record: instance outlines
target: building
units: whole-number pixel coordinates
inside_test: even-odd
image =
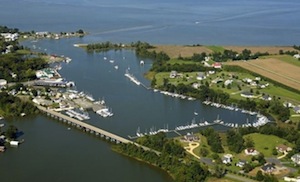
[[[7,85],[7,81],[4,79],[0,79],[0,88],[1,88]]]
[[[1,36],[4,37],[5,41],[7,42],[14,41],[18,39],[19,35],[18,33],[1,33]]]
[[[192,133],[188,133],[184,136],[184,140],[191,142],[194,141],[199,141],[199,137],[195,135]]]
[[[230,164],[232,161],[232,156],[233,158],[232,154],[225,154],[222,159],[222,163],[226,164]]]
[[[300,114],[300,106],[295,106],[293,109],[295,113]]]
[[[276,150],[281,153],[284,153],[292,151],[292,148],[287,146],[283,144],[279,144],[281,145],[276,146]]]
[[[171,71],[170,74],[170,76],[168,77],[172,78],[176,78],[178,74],[177,71]]]
[[[227,86],[233,83],[233,80],[226,80],[224,83],[225,86]]]
[[[197,78],[195,79],[199,80],[202,80],[206,78],[206,76],[204,72],[200,72],[197,74]]]
[[[254,95],[252,93],[248,92],[243,92],[240,94],[242,97],[249,98],[254,98]]]
[[[236,163],[236,167],[237,166],[241,168],[245,167],[243,166],[248,162],[244,160],[240,160]]]
[[[297,59],[300,59],[300,54],[295,54],[293,57]]]
[[[5,152],[5,146],[0,146],[0,152]]]
[[[268,173],[268,174],[272,173],[276,171],[276,169],[275,165],[270,163],[266,163],[265,165],[261,167],[261,171],[264,173]]]
[[[212,67],[217,69],[221,69],[222,68],[222,64],[218,62],[216,62],[212,64]]]
[[[298,153],[299,154],[294,154],[291,158],[292,161],[296,164],[300,165],[300,154]]]
[[[271,101],[272,99],[273,98],[268,95],[264,95],[260,98],[263,100],[267,101]]]
[[[246,150],[244,151],[246,155],[250,155],[254,156],[259,154],[259,152],[253,148],[246,148],[248,149],[244,149]]]

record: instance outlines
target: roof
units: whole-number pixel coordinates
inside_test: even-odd
[[[263,165],[261,169],[266,172],[272,171],[272,170],[276,169],[274,164],[268,163],[264,165],[264,167]]]

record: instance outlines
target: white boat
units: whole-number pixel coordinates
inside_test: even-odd
[[[198,113],[196,112],[194,112],[194,115],[198,115]]]
[[[144,61],[142,59],[140,62],[140,65],[144,65]]]
[[[114,63],[114,60],[111,60],[108,62],[113,63]]]
[[[114,116],[113,115],[112,111],[108,111],[110,110],[108,108],[104,108],[102,109],[101,109],[95,112],[97,113],[97,114],[105,118],[108,117]]]
[[[117,70],[118,69],[118,65],[114,66],[115,69]]]

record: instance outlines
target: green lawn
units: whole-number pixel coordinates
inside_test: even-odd
[[[204,46],[207,48],[213,51],[214,52],[221,52],[222,53],[225,49],[223,47],[219,46],[215,46],[211,45],[213,46]]]
[[[273,156],[272,154],[273,148],[280,144],[284,144],[289,146],[293,146],[291,144],[284,139],[278,137],[273,135],[267,135],[256,133],[252,133],[254,134],[249,134],[244,136],[244,140],[247,137],[251,137],[253,140],[255,145],[255,149],[261,153],[263,153],[265,157],[269,157]]]

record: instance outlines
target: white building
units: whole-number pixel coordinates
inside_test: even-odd
[[[7,85],[7,81],[4,79],[0,79],[0,88],[6,86]]]

